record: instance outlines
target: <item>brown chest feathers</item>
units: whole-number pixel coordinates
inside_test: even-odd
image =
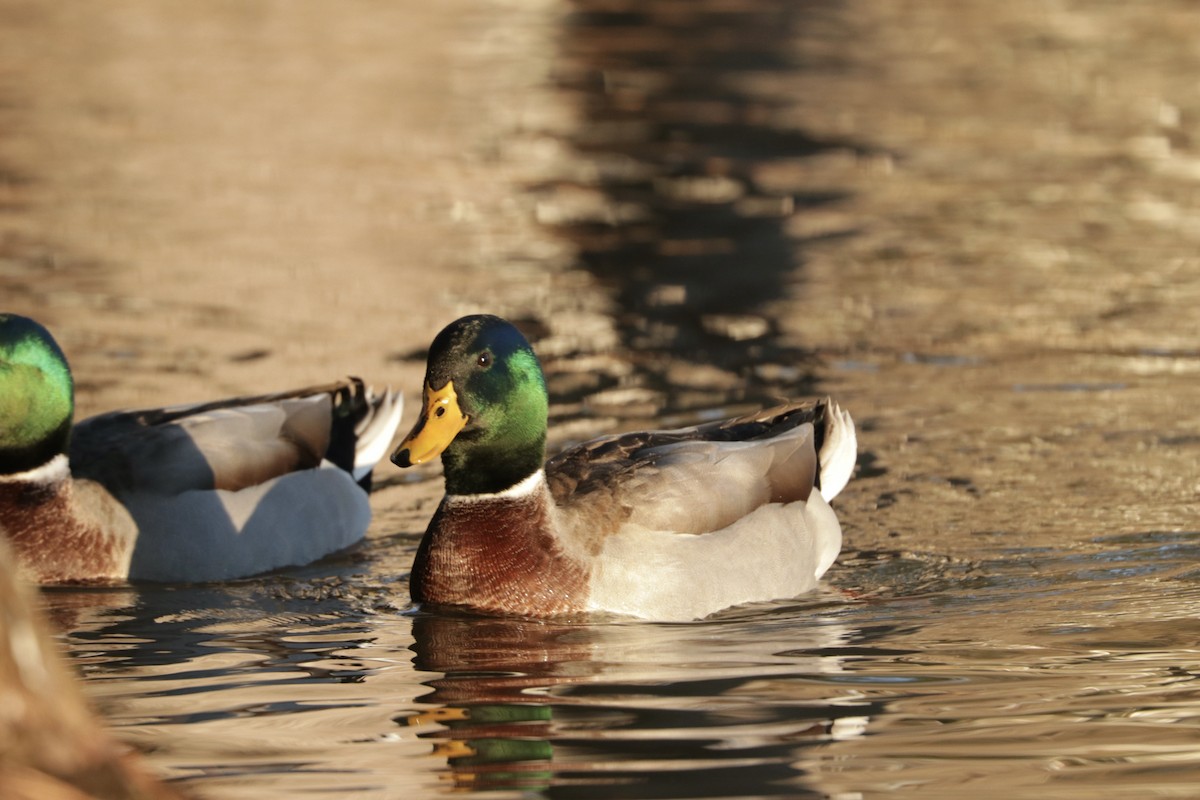
[[[132,548],[127,529],[133,528],[132,519],[98,488],[86,482],[81,488],[68,480],[49,485],[16,482],[0,484],[0,529],[8,539],[17,557],[21,572],[32,581],[44,584],[103,581],[126,578]],[[82,509],[91,500],[107,500],[96,513]]]
[[[567,552],[552,534],[548,495],[543,492],[523,497],[477,499],[445,498],[433,517],[416,555],[410,584],[413,601],[443,605],[457,605],[484,612],[539,616],[563,614],[584,610],[587,598],[587,569]]]

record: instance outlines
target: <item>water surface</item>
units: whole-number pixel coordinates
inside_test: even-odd
[[[696,624],[651,624],[610,620],[554,622],[397,612],[386,605],[391,592],[345,564],[338,578],[267,578],[221,589],[112,594],[113,608],[77,622],[71,645],[104,711],[123,735],[206,796],[434,796],[453,789],[573,797],[851,796],[906,792],[1009,794],[1024,788],[1046,797],[1084,797],[1102,787],[1123,797],[1152,790],[1185,797],[1197,764],[1197,601],[1200,573],[1180,565],[1195,562],[1200,534],[1163,534],[1096,541],[1088,551],[998,550],[990,560],[968,563],[897,553],[847,552],[825,590],[811,597],[732,610]],[[396,543],[390,557],[411,558],[411,545]],[[386,557],[371,572],[389,572]]]
[[[323,563],[223,586],[48,591],[45,600],[105,717],[156,769],[206,797],[420,798],[465,791],[500,797],[1189,797],[1200,779],[1197,470],[1200,455],[1195,170],[1195,12],[1185,5],[886,3],[852,2],[536,3],[425,7],[230,5],[175,12],[128,1],[113,13],[78,4],[92,24],[16,0],[0,4],[18,59],[5,77],[3,288],[25,312],[51,318],[77,367],[83,408],[195,398],[366,366],[416,392],[428,336],[459,312],[490,310],[518,320],[545,359],[556,446],[607,430],[708,419],[786,396],[832,393],[856,416],[860,437],[859,472],[835,504],[846,534],[846,549],[819,592],[673,625],[606,619],[538,621],[435,614],[410,608],[406,573],[440,486],[436,468],[403,475],[381,466],[370,541]]]

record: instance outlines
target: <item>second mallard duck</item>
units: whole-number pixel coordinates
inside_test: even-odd
[[[856,459],[856,432],[849,414],[830,401],[786,405],[742,417],[678,430],[631,433],[597,439],[567,450],[544,464],[549,402],[543,372],[529,344],[516,328],[496,316],[480,315],[459,319],[437,335],[430,349],[420,418],[391,458],[403,468],[442,456],[447,491],[421,542],[411,574],[411,595],[416,602],[463,607],[481,612],[541,616],[602,611],[660,620],[691,620],[740,603],[796,596],[813,589],[841,550],[841,526],[827,502],[847,483]]]
[[[0,534],[9,538],[26,578],[42,584],[132,580],[167,581],[219,581],[307,563],[358,542],[372,517],[366,487],[375,462],[387,452],[401,415],[401,397],[387,390],[377,395],[357,379],[270,395],[232,398],[187,406],[111,412],[74,424],[74,384],[66,358],[48,330],[30,318],[0,313]]]

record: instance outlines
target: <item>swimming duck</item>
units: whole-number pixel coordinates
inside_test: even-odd
[[[125,580],[200,582],[226,580],[310,562],[362,539],[371,516],[366,489],[374,463],[387,452],[401,413],[401,398],[389,390],[377,395],[356,378],[288,392],[175,407],[105,413],[74,425],[73,379],[65,357],[50,333],[36,321],[13,314],[0,314],[0,528],[10,541],[26,577],[41,584]]]
[[[856,434],[851,416],[831,401],[788,404],[740,417],[681,429],[630,433],[600,438],[572,447],[545,463],[548,399],[543,372],[531,346],[514,326],[492,315],[459,318],[440,332],[430,346],[420,419],[391,456],[403,468],[442,456],[446,492],[420,543],[410,578],[411,596],[418,603],[464,607],[473,611],[540,617],[587,612],[606,612],[658,620],[690,620],[742,603],[795,596],[814,589],[841,549],[841,528],[828,503],[847,483],[856,459]]]

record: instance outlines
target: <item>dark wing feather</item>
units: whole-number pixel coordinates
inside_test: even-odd
[[[741,416],[682,429],[635,432],[597,438],[567,449],[548,461],[546,467],[547,480],[553,497],[558,505],[569,505],[572,501],[602,488],[608,489],[644,469],[655,466],[653,451],[666,445],[689,441],[731,442],[773,438],[806,422],[813,422],[815,431],[814,448],[819,452],[823,441],[827,404],[823,401],[806,401],[780,405]]]
[[[628,523],[655,530],[699,534],[722,529],[767,503],[807,501],[815,485],[818,460],[814,447],[815,431],[823,428],[824,405],[807,403],[786,405],[727,420],[676,430],[629,433],[593,440],[563,452],[546,464],[548,487],[567,524],[592,548],[602,547],[604,538]]]
[[[352,379],[285,392],[233,398],[177,407],[112,412],[82,421],[72,431],[70,458],[74,475],[99,481],[117,494],[134,489],[164,493],[217,488],[237,490],[296,470],[314,467],[325,457],[348,471],[353,467],[357,423],[372,411],[372,399],[361,379]]]

